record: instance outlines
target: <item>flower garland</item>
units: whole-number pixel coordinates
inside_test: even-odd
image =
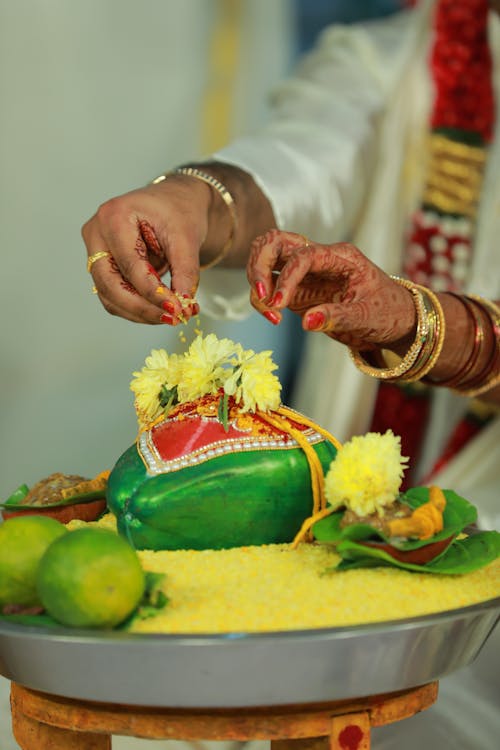
[[[449,291],[461,293],[468,277],[472,255],[476,216],[485,167],[487,146],[492,136],[494,120],[494,101],[492,81],[492,62],[489,48],[487,27],[489,4],[487,0],[439,0],[436,4],[434,20],[434,39],[429,62],[435,88],[433,109],[430,117],[429,158],[421,206],[412,217],[403,260],[403,275],[415,282],[436,291]],[[383,382],[380,386],[370,429],[375,432],[384,432],[389,428],[401,436],[404,453],[410,457],[410,466],[417,466],[430,412],[430,389],[419,383],[404,387]],[[411,486],[411,477],[407,471],[404,482],[405,487]],[[463,444],[454,440],[454,452],[459,451]]]

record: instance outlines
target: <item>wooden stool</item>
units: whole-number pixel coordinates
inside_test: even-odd
[[[438,683],[434,682],[423,686],[389,694],[320,704],[233,709],[175,709],[100,703],[63,698],[38,692],[13,684],[11,690],[12,719],[14,735],[22,750],[111,750],[111,735],[125,735],[151,739],[202,740],[272,740],[272,750],[301,750],[324,747],[333,750],[370,750],[370,729],[406,718],[431,706],[437,698]]]

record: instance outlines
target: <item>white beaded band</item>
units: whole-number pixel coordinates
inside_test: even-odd
[[[152,184],[157,184],[165,180],[169,174],[179,174],[195,178],[204,182],[214,189],[221,197],[228,209],[231,217],[232,225],[230,236],[218,255],[208,263],[201,266],[201,270],[205,270],[218,264],[228,253],[231,248],[237,229],[237,216],[234,198],[227,188],[217,179],[211,175],[195,167],[178,167],[167,173],[160,175],[152,181]]]

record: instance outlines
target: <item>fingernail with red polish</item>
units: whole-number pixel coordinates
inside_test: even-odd
[[[266,287],[265,286],[263,282],[259,281],[255,284],[256,291],[259,299],[259,300],[263,300],[267,295]]]
[[[280,306],[283,300],[283,295],[281,291],[277,291],[272,298],[269,303],[269,306],[273,307]]]
[[[194,303],[192,306],[192,314],[194,315],[198,315],[200,310],[199,304],[198,303]]]
[[[175,324],[174,323],[174,318],[168,315],[164,314],[163,313],[160,317],[161,322],[171,325]]]
[[[280,316],[275,313],[271,311],[265,311],[263,314],[266,319],[275,325],[279,324],[280,320]]]
[[[163,301],[162,304],[162,308],[168,312],[172,314],[174,313],[174,309],[175,309],[172,303],[168,301]]]
[[[316,330],[320,329],[324,326],[325,320],[325,316],[323,312],[317,311],[306,316],[305,321],[305,325],[306,329],[311,330]]]

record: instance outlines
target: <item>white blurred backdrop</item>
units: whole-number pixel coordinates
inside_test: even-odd
[[[108,315],[92,293],[80,228],[103,200],[138,187],[169,167],[202,156],[226,137],[257,125],[265,115],[267,90],[285,74],[290,60],[291,19],[288,0],[135,0],[15,0],[0,1],[0,498],[5,498],[23,482],[29,485],[55,471],[91,476],[111,465],[136,437],[136,424],[129,384],[132,371],[140,367],[152,347],[179,348],[179,329],[139,326]],[[257,348],[268,348],[273,326],[254,320],[220,332]],[[232,37],[235,66],[225,71],[220,56],[225,34]],[[214,101],[221,102],[218,120],[214,121]]]

